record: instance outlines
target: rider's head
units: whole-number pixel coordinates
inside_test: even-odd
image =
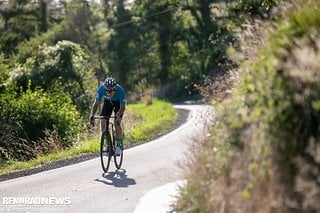
[[[116,88],[116,82],[114,78],[110,77],[106,78],[104,82],[104,86],[107,91],[114,91]]]

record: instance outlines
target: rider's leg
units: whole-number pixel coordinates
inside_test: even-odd
[[[122,151],[123,147],[123,135],[122,130],[123,132],[121,125],[121,120],[119,121],[120,120],[116,121],[115,122],[115,143],[116,151],[115,151],[117,155],[120,155]]]
[[[122,139],[123,135],[123,131],[121,126],[121,122],[122,118],[120,121],[116,122],[115,123],[115,135],[116,139]]]
[[[115,118],[115,123],[114,121],[115,127],[115,133],[116,145],[118,146],[122,146],[123,132],[123,130],[121,124],[122,118],[122,116],[120,120]],[[113,104],[115,107],[114,111],[115,113],[115,114],[119,111],[120,107],[120,103],[118,100],[117,102],[113,102]]]
[[[112,113],[113,107],[112,103],[109,102],[111,101],[106,101],[105,99],[103,106],[102,111],[101,109],[101,114],[99,115],[104,116],[110,117]],[[100,122],[100,131],[103,132],[108,128],[109,124],[109,119],[101,119]]]

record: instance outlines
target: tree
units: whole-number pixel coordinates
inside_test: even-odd
[[[2,86],[6,81],[9,77],[9,70],[8,65],[5,63],[4,56],[0,51],[0,92]]]
[[[225,48],[231,40],[231,36],[227,29],[223,26],[219,25],[217,21],[213,16],[213,14],[210,8],[218,0],[193,0],[187,3],[183,6],[183,10],[189,11],[196,22],[195,26],[190,28],[189,32],[191,37],[187,38],[192,40],[190,43],[192,48],[200,53],[199,58],[201,65],[200,69],[202,73],[207,74],[213,67],[219,63],[224,62],[225,58]]]
[[[142,9],[135,11],[141,15],[139,16],[144,16],[142,22],[146,31],[153,32],[156,34],[157,44],[157,50],[159,55],[160,63],[160,69],[156,76],[160,81],[161,84],[165,84],[169,80],[170,72],[170,68],[172,64],[172,58],[173,44],[176,40],[175,35],[176,20],[174,20],[174,14],[178,7],[178,1],[172,0],[152,1],[146,0],[148,1],[139,1],[140,7]]]
[[[48,28],[47,16],[48,4],[46,0],[39,0],[40,16],[39,14],[40,24],[40,31],[42,32],[46,32]]]
[[[125,0],[118,0],[116,4],[115,12],[114,10],[115,18],[114,25],[109,27],[114,31],[109,41],[108,50],[112,53],[109,54],[110,58],[109,68],[111,73],[116,76],[119,81],[126,87],[128,87],[127,80],[128,82],[128,72],[130,68],[131,60],[130,58],[131,54],[130,47],[130,43],[132,40],[132,29],[133,29],[131,21],[131,16],[130,12],[125,7]]]
[[[73,0],[68,4],[66,6],[67,10],[65,19],[63,23],[65,26],[65,32],[61,36],[65,39],[69,40],[82,45],[86,50],[86,52],[90,54],[90,58],[95,66],[96,77],[98,82],[105,78],[106,72],[106,64],[105,60],[107,42],[110,33],[107,28],[103,23],[102,10],[101,5],[80,0]]]
[[[84,116],[88,114],[91,103],[91,100],[94,95],[93,92],[95,88],[93,72],[88,55],[84,53],[80,46],[74,43],[67,41],[62,41],[53,46],[43,45],[36,55],[28,59],[26,63],[12,71],[17,77],[10,80],[13,82],[17,82],[18,86],[28,87],[27,86],[30,79],[32,83],[32,87],[40,87],[47,91],[49,91],[57,86],[63,88],[64,92],[70,95],[73,102],[77,107],[77,108]]]
[[[27,0],[12,0],[8,1],[0,1],[0,15],[2,19],[2,29],[0,29],[0,44],[2,45],[2,49],[7,57],[13,53],[16,53],[16,48],[20,43],[30,39],[31,38],[47,31],[51,26],[60,21],[59,19],[53,18],[54,14],[50,12],[55,11],[56,13],[59,5],[56,1],[50,0],[29,1]]]
[[[36,9],[32,3],[28,3],[28,1],[24,0],[20,1],[16,0],[12,0],[14,1],[1,2],[0,12],[3,22],[3,26],[1,30],[0,39],[0,44],[5,55],[7,57],[14,52],[17,45],[22,41],[31,37],[35,32],[37,28],[36,19]]]

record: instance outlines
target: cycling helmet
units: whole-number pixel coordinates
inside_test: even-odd
[[[114,78],[110,77],[106,78],[104,82],[104,86],[106,90],[115,90],[116,88],[116,82]]]

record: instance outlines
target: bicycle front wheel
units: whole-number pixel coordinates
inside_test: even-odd
[[[111,139],[110,135],[108,131],[106,131],[102,134],[100,144],[100,153],[101,165],[104,172],[107,172],[109,168],[111,159],[112,157],[112,152]]]
[[[117,169],[120,169],[122,164],[123,159],[123,155],[124,151],[122,146],[122,151],[120,155],[116,155],[115,153],[114,158],[115,165]]]

